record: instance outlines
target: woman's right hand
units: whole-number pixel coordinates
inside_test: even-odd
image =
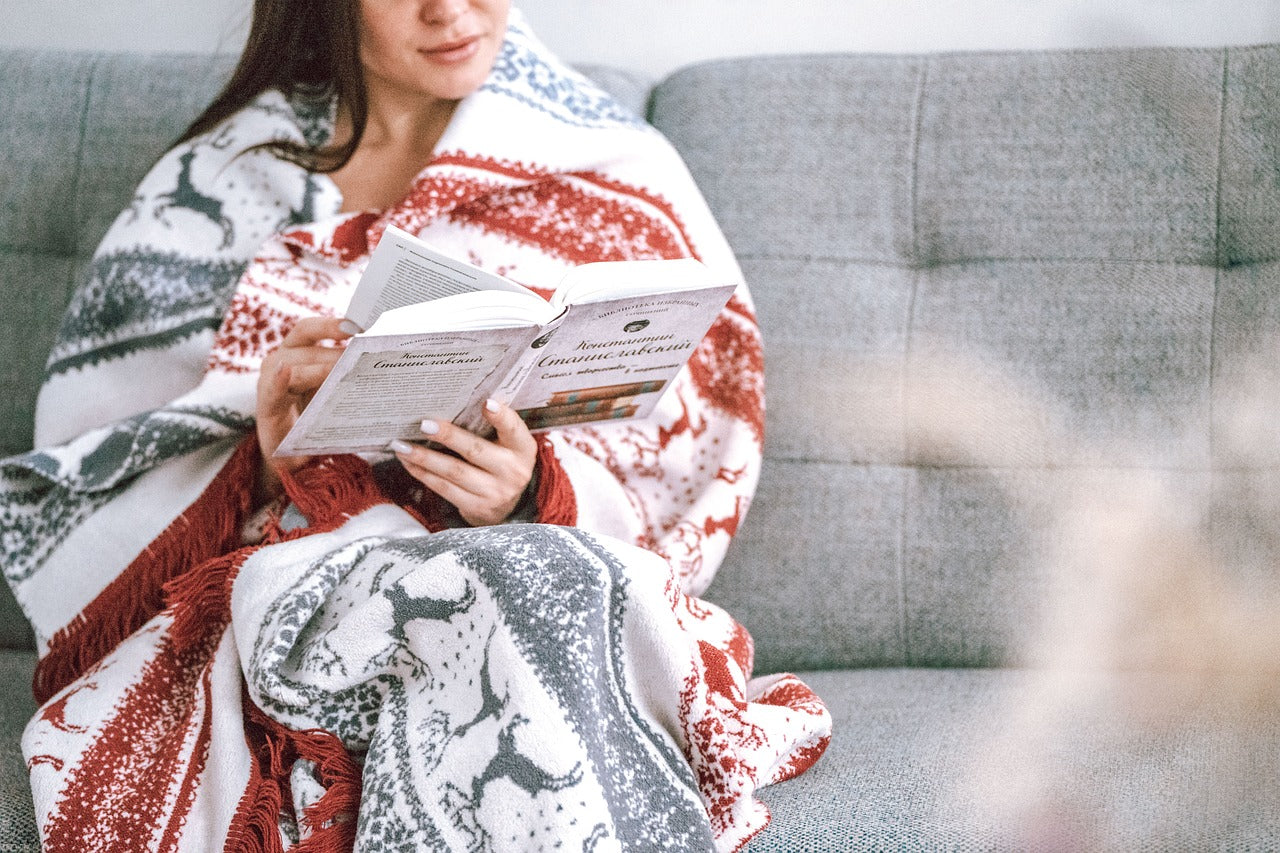
[[[274,453],[311,398],[331,371],[342,351],[333,343],[349,338],[352,334],[342,328],[347,322],[339,317],[312,317],[299,320],[285,337],[280,347],[267,355],[263,362],[257,386],[256,429],[263,460],[259,481],[259,504],[278,496],[282,488],[280,472],[297,470],[307,462],[308,457],[273,457]]]

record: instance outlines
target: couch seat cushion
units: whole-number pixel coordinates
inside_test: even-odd
[[[1218,694],[1186,712],[1165,713],[1164,700],[1173,696],[1166,680],[1147,680],[1141,695],[1155,701],[1117,715],[1100,693],[1057,693],[1041,674],[1030,670],[961,669],[880,669],[801,673],[801,678],[821,695],[834,715],[835,733],[826,755],[808,773],[760,792],[774,815],[771,824],[747,846],[747,853],[812,851],[1069,850],[1272,850],[1280,833],[1280,794],[1274,775],[1280,764],[1280,723],[1273,707],[1233,716]],[[1013,821],[1019,802],[1039,803],[1020,812],[1032,819]]]
[[[40,848],[36,833],[34,815],[25,764],[22,757],[19,742],[23,730],[37,708],[30,692],[35,662],[34,652],[0,648],[0,693],[0,853],[37,853]]]

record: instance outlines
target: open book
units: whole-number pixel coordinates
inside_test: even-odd
[[[694,259],[599,262],[572,268],[549,300],[520,285],[443,254],[393,226],[386,231],[353,295],[346,317],[365,331],[350,339],[341,357],[276,452],[282,456],[383,450],[392,439],[420,440],[422,418],[448,420],[481,434],[492,432],[481,411],[490,396],[509,402],[532,429],[648,416],[735,290],[734,284],[715,280],[708,268]]]

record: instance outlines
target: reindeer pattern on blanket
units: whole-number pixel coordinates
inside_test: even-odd
[[[316,144],[332,131],[333,102],[268,92],[223,125],[161,157],[96,253],[55,344],[38,407],[36,450],[0,463],[0,536],[7,579],[32,622],[40,652],[35,685],[42,707],[23,737],[41,835],[48,850],[464,849],[738,849],[769,821],[756,789],[804,771],[825,749],[831,722],[819,699],[792,675],[754,676],[750,635],[726,613],[700,599],[751,504],[763,442],[763,366],[758,328],[744,283],[648,421],[551,431],[539,437],[534,522],[470,529],[439,498],[404,480],[388,455],[320,457],[286,480],[288,506],[260,528],[249,525],[260,458],[252,428],[258,364],[301,316],[341,313],[374,245],[389,224],[545,292],[573,265],[601,259],[693,256],[740,283],[738,264],[678,156],[660,135],[546,52],[514,14],[504,49],[487,84],[460,104],[435,156],[401,203],[385,211],[344,212],[333,181],[276,158],[261,146],[279,138]]]

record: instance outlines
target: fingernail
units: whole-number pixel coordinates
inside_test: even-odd
[[[339,325],[339,329],[344,333],[350,335],[354,335],[359,334],[362,330],[359,326],[349,319],[344,319]]]
[[[485,403],[485,408],[490,412],[497,412],[500,407],[498,401],[492,398],[488,398]]]
[[[420,427],[421,432],[428,435],[432,435],[436,434],[441,430],[439,425],[435,420],[426,419],[421,422]]]
[[[391,451],[398,454],[409,454],[414,450],[414,446],[400,439],[394,439],[388,443],[387,448]]]

